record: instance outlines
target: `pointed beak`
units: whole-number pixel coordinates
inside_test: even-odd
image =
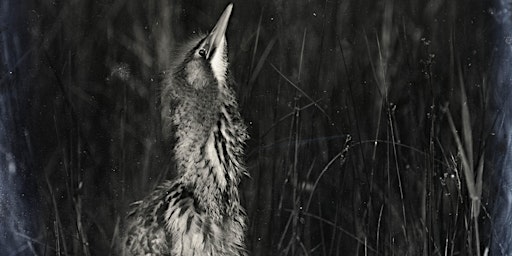
[[[215,26],[212,30],[208,36],[207,40],[209,41],[209,47],[207,55],[207,59],[209,59],[211,55],[217,48],[222,47],[221,42],[222,44],[222,40],[225,36],[225,34],[231,13],[233,8],[233,4],[231,2],[226,8],[217,22]]]

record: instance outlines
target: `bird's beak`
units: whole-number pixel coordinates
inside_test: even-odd
[[[222,44],[222,40],[225,36],[225,34],[231,13],[232,11],[233,5],[231,2],[226,8],[217,22],[215,26],[209,34],[207,39],[209,42],[209,48],[207,54],[207,59],[209,59],[211,55],[218,47],[222,47],[221,42]]]

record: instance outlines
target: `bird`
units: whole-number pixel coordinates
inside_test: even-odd
[[[234,89],[235,83],[229,70],[226,31],[233,7],[232,3],[227,6],[214,27],[209,33],[193,38],[178,50],[172,66],[166,73],[162,83],[161,102],[161,115],[164,134],[175,138],[172,153],[177,169],[177,175],[174,179],[165,181],[141,201],[136,202],[128,215],[123,246],[123,255],[170,255],[174,256],[197,255],[213,256],[218,255],[247,255],[245,236],[247,217],[241,204],[238,187],[241,180],[247,173],[243,160],[244,148],[248,135],[246,126],[241,117]]]

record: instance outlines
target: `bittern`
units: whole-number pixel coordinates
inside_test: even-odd
[[[175,63],[164,79],[161,98],[164,133],[172,134],[175,139],[173,150],[174,159],[177,165],[178,174],[176,178],[165,182],[142,201],[135,203],[134,210],[130,213],[124,245],[124,253],[128,255],[246,255],[244,243],[244,232],[246,224],[246,217],[239,198],[238,186],[241,179],[246,172],[243,162],[243,147],[247,138],[246,127],[241,118],[233,89],[234,84],[230,74],[227,53],[227,42],[225,34],[233,6],[229,4],[210,33],[192,40],[180,50]]]

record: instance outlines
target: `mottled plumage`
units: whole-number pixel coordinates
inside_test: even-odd
[[[178,177],[174,180],[165,182],[142,201],[135,203],[126,225],[126,234],[123,251],[125,255],[246,255],[244,244],[245,215],[239,199],[238,186],[241,178],[245,173],[243,162],[243,145],[247,138],[246,129],[240,116],[236,99],[231,88],[232,83],[228,73],[227,50],[225,31],[233,5],[229,5],[224,12],[214,28],[209,34],[192,40],[176,58],[176,63],[166,75],[161,98],[164,133],[174,136],[176,142],[173,149],[174,157],[178,170]]]

